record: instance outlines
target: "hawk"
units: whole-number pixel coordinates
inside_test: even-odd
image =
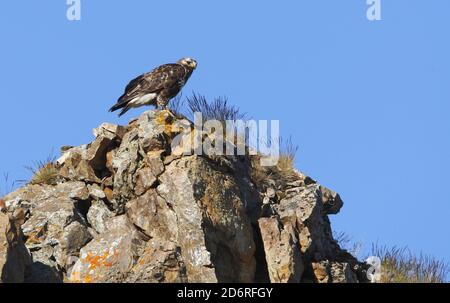
[[[109,111],[112,112],[121,109],[119,117],[126,113],[130,109],[140,107],[146,105],[156,105],[157,107],[166,108],[169,101],[179,93],[188,80],[192,73],[197,68],[197,61],[191,58],[184,58],[174,63],[161,65],[150,72],[141,75],[134,79],[126,86],[124,94],[119,98],[117,102]]]

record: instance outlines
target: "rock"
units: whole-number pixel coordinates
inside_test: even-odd
[[[96,184],[91,184],[93,185],[88,185],[88,191],[91,198],[95,200],[101,200],[106,198],[106,195],[104,191]]]
[[[158,151],[152,151],[147,153],[144,159],[143,163],[143,167],[138,170],[136,174],[136,178],[135,195],[141,195],[148,190],[154,186],[159,176],[164,170],[164,164],[162,160],[162,155],[165,151],[160,150]]]
[[[331,279],[333,283],[357,283],[358,281],[356,275],[352,270],[350,264],[346,263],[333,262],[331,266]]]
[[[23,236],[19,225],[8,217],[6,214],[0,213],[0,282],[7,283],[20,283],[25,281],[25,272],[26,268],[31,262],[31,258],[29,253],[22,240]]]
[[[74,221],[64,228],[62,236],[59,240],[60,249],[54,249],[54,256],[57,263],[67,269],[66,266],[67,265],[66,261],[71,259],[73,256],[77,256],[80,249],[82,247],[92,239],[92,236],[86,226],[77,221]]]
[[[129,271],[131,271],[140,254],[139,251],[139,246],[143,244],[138,233],[124,215],[110,220],[108,224],[108,230],[99,235],[87,245],[80,250],[80,257],[72,268],[67,281],[81,283],[124,282]]]
[[[148,242],[147,246],[128,277],[126,282],[135,283],[182,283],[189,282],[186,273],[186,268],[182,260],[180,247],[176,246],[175,243],[166,241],[160,241],[156,239],[153,239]]]
[[[317,282],[322,283],[357,283],[358,281],[356,275],[352,270],[348,263],[343,263],[335,262],[324,261],[320,262],[312,262],[312,268]]]
[[[113,201],[114,197],[114,193],[112,189],[108,187],[105,187],[103,190],[103,191],[108,202],[111,203]]]
[[[114,217],[114,212],[110,211],[103,201],[94,200],[87,214],[87,219],[89,223],[92,227],[97,233],[104,233],[107,229],[106,225],[107,221]]]
[[[322,186],[320,186],[321,194],[322,192],[322,196],[323,206],[324,204],[323,210],[325,214],[337,214],[343,206],[343,202],[338,194]]]
[[[266,192],[266,197],[270,198],[271,199],[275,197],[276,193],[275,189],[271,187],[269,187]]]
[[[88,200],[90,195],[90,191],[86,185],[82,182],[76,182],[70,190],[69,195],[68,193],[69,198],[76,200],[83,201],[84,201]]]
[[[332,258],[338,249],[337,245],[333,238],[328,218],[323,212],[323,204],[320,185],[312,184],[299,189],[299,193],[287,197],[280,201],[279,205],[275,207],[281,221],[284,229],[299,230],[297,237],[299,241],[302,253],[308,260],[318,260]]]
[[[340,196],[294,169],[286,177],[271,168],[259,171],[262,184],[254,180],[254,158],[245,156],[191,155],[184,151],[190,152],[206,139],[213,140],[215,135],[201,132],[199,142],[193,142],[190,130],[194,127],[188,120],[178,118],[166,110],[150,110],[131,122],[126,127],[105,123],[93,130],[95,138],[91,143],[77,147],[66,147],[56,164],[62,178],[54,185],[28,184],[0,199],[0,225],[8,229],[7,237],[0,244],[0,257],[1,281],[48,282],[128,282],[132,283],[167,282],[365,282],[367,267],[341,248],[333,238],[328,215],[337,214],[343,205]]]
[[[300,282],[303,273],[304,267],[298,242],[290,232],[282,229],[277,219],[275,218],[261,218],[259,221],[259,226],[261,233],[266,259],[270,281],[274,283]]]
[[[139,196],[143,194],[155,185],[157,180],[157,176],[155,176],[152,169],[148,167],[145,167],[141,169],[136,173],[136,179],[135,194]]]
[[[106,167],[106,155],[108,151],[112,144],[112,140],[108,137],[98,136],[95,140],[89,147],[87,151],[85,156],[88,164],[94,171],[103,171]]]
[[[328,264],[327,263],[325,264],[318,262],[313,262],[312,264],[312,268],[314,276],[315,277],[317,282],[320,283],[328,283],[330,279],[329,272]]]
[[[88,160],[88,154],[87,156],[88,149],[86,145],[81,147],[71,149],[65,153],[63,155],[57,162],[60,166],[60,175],[64,178],[70,180],[75,180],[91,182],[96,183],[101,183],[101,181],[97,175],[96,175],[94,170],[90,163],[93,160]],[[92,150],[88,153],[90,153],[89,157],[92,157]]]
[[[107,138],[111,141],[116,140],[122,140],[122,139],[125,134],[127,129],[125,127],[108,123],[104,123],[99,126],[100,127],[93,129],[93,133],[96,138],[101,137]]]
[[[87,223],[82,212],[84,201],[78,202],[74,199],[70,198],[71,193],[78,193],[83,183],[77,182],[70,182],[52,186],[40,186],[41,193],[35,195],[34,206],[30,210],[31,216],[22,226],[23,232],[26,238],[26,245],[30,250],[33,257],[33,263],[29,271],[29,275],[34,279],[38,279],[39,275],[33,272],[35,262],[38,266],[35,268],[40,270],[44,266],[50,267],[49,272],[59,272],[65,268],[65,263],[68,257],[79,252],[80,248],[90,240],[90,235],[87,229]],[[78,196],[74,194],[71,196]]]
[[[183,259],[186,265],[189,282],[249,282],[253,280],[255,268],[253,232],[245,208],[245,203],[253,203],[245,200],[235,179],[212,166],[203,158],[196,156],[190,156],[172,162],[159,178],[161,183],[156,190],[173,209],[177,218],[177,241],[181,248]]]
[[[134,225],[141,229],[145,234],[152,238],[160,238],[169,241],[176,241],[177,237],[176,231],[177,221],[177,216],[168,203],[153,189],[148,191],[143,195],[131,201],[126,204],[126,212]]]
[[[63,146],[61,149],[62,155],[56,162],[57,165],[62,166],[66,163],[65,162],[76,154],[83,155],[85,154],[88,147],[89,146],[85,144],[78,147],[68,146]]]
[[[114,189],[115,205],[113,205],[117,212],[121,213],[124,206],[125,202],[135,197],[134,192],[135,180],[134,176],[138,166],[140,154],[139,138],[137,129],[132,129],[130,132],[126,133],[112,163],[115,174],[114,175],[114,184],[113,182]]]
[[[173,117],[166,111],[148,111],[140,116],[137,122],[138,126],[137,128],[137,132],[139,139],[140,145],[144,152],[167,149],[167,136],[171,134],[172,129],[171,124],[173,121]]]
[[[64,278],[64,274],[54,258],[54,248],[51,246],[44,246],[38,250],[33,251],[32,256],[33,262],[26,268],[25,281],[27,283],[62,283]]]
[[[0,212],[6,212],[7,210],[6,204],[4,200],[2,199],[0,199]]]

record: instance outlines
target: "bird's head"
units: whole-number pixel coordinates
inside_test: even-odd
[[[178,61],[177,63],[182,65],[190,69],[194,70],[197,66],[197,61],[195,59],[187,57],[188,58],[183,58]]]

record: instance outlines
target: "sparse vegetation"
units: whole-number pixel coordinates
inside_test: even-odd
[[[225,124],[226,120],[243,120],[248,118],[246,113],[242,113],[238,107],[229,104],[227,98],[223,97],[215,98],[212,102],[208,102],[205,96],[195,93],[191,96],[187,97],[185,101],[180,97],[175,98],[170,102],[169,107],[172,113],[177,116],[186,116],[193,120],[195,112],[202,112],[203,121],[212,120],[217,120]],[[254,183],[262,186],[269,176],[284,182],[289,182],[295,180],[296,176],[295,169],[295,157],[298,150],[298,146],[294,145],[291,138],[284,141],[280,139],[280,153],[277,165],[273,167],[261,167],[260,162],[262,155],[251,156],[252,166],[251,176]],[[244,140],[247,149],[249,149],[245,140],[245,134],[235,134],[235,144],[239,140]],[[223,124],[224,136],[226,136],[226,128]]]
[[[295,162],[296,154],[298,150],[298,146],[293,143],[291,137],[285,141],[281,140],[280,147],[281,147],[279,160],[277,166],[282,177],[287,180],[292,179],[295,175]]]
[[[381,283],[443,283],[447,282],[448,275],[450,272],[449,264],[443,261],[421,253],[417,255],[413,254],[408,248],[388,247],[375,244],[372,247],[371,255],[378,256],[381,260]]]
[[[36,161],[30,166],[25,166],[26,169],[30,171],[33,174],[29,183],[32,184],[40,184],[55,185],[58,181],[60,177],[59,174],[59,170],[55,162],[55,157],[49,156],[48,158],[42,161]]]
[[[356,258],[359,259],[362,248],[362,243],[360,242],[355,242],[351,236],[346,233],[341,231],[339,232],[333,231],[333,237],[338,243],[341,248],[346,250],[347,251]]]
[[[0,198],[4,197],[4,196],[13,191],[17,184],[17,182],[11,179],[9,174],[7,173],[6,172],[3,176],[2,180],[1,178],[0,191]]]
[[[245,119],[247,115],[245,113],[241,113],[238,107],[229,104],[227,97],[223,97],[215,98],[210,104],[204,96],[194,93],[192,96],[187,98],[187,105],[190,117],[191,116],[192,118],[195,112],[201,112],[204,121],[209,120],[217,120],[223,122],[230,120],[241,120]]]
[[[405,247],[401,248],[395,247],[382,246],[377,244],[372,244],[370,256],[374,256],[379,257],[381,261],[381,277],[379,283],[443,283],[448,282],[448,278],[450,273],[450,267],[448,263],[430,256],[422,254],[415,254]],[[346,250],[360,260],[359,256],[362,246],[361,242],[354,242],[352,238],[344,232],[333,232],[334,239],[337,241],[341,248]],[[367,259],[369,256],[367,256],[363,259]]]
[[[281,139],[279,144],[280,148],[280,153],[277,165],[276,166],[268,167],[261,166],[260,160],[264,156],[260,154],[251,157],[252,168],[251,173],[251,178],[254,184],[258,186],[260,189],[264,189],[266,184],[265,183],[270,179],[276,180],[282,184],[290,182],[295,181],[298,177],[295,171],[295,159],[298,146],[294,145],[290,137],[289,139],[285,141]]]
[[[274,167],[269,167],[261,166],[260,159],[261,161],[261,155],[254,155],[256,156],[251,156],[251,169],[250,176],[253,183],[261,189],[265,188],[264,187],[264,183],[268,180],[268,178],[272,176],[276,173],[273,168]]]

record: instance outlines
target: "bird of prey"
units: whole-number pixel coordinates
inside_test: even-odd
[[[120,116],[126,113],[129,109],[139,107],[146,105],[156,105],[157,107],[166,108],[169,101],[179,93],[197,66],[196,60],[189,58],[184,58],[174,63],[162,65],[147,73],[141,75],[134,79],[126,86],[124,94],[119,98],[117,102],[109,111],[112,112],[121,109]]]

